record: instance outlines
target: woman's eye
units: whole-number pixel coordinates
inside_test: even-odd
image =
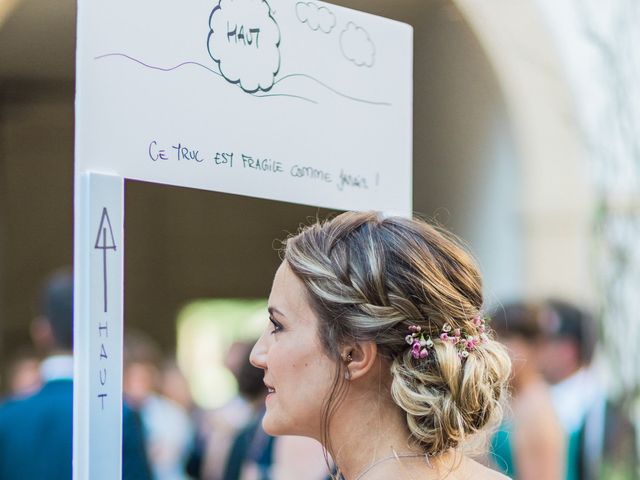
[[[273,328],[270,333],[273,334],[280,332],[283,328],[281,324],[276,321],[272,318],[270,317],[269,319],[273,327]]]

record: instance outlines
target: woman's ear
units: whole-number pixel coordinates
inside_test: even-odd
[[[348,380],[356,380],[364,376],[369,372],[376,362],[377,356],[377,344],[373,341],[366,341],[343,347],[341,355],[346,367],[346,375]]]

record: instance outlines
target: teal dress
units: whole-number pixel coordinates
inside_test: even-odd
[[[581,475],[581,447],[582,433],[581,429],[570,434],[568,438],[567,453],[567,463],[566,480],[579,480]]]
[[[516,478],[515,462],[512,441],[512,424],[508,421],[504,421],[491,439],[490,452],[490,458],[498,470],[504,474],[512,478]]]
[[[515,466],[515,460],[512,437],[513,435],[513,426],[511,422],[505,421],[496,432],[491,440],[490,451],[490,458],[497,469],[504,474],[515,479],[517,478],[517,472]],[[569,435],[567,449],[567,467],[565,480],[580,480],[580,452],[581,432],[577,431]]]

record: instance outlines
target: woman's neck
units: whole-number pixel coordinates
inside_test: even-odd
[[[422,452],[409,444],[410,433],[407,427],[404,413],[390,400],[372,401],[373,396],[366,392],[358,392],[356,387],[351,390],[331,421],[330,433],[331,445],[328,446],[332,457],[345,480],[356,480],[360,476],[361,480],[374,480],[382,473],[398,467],[397,462],[405,464],[426,462]]]

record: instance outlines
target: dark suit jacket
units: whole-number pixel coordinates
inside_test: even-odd
[[[0,407],[0,480],[70,480],[72,476],[72,430],[73,408],[73,385],[71,380],[55,380],[45,384],[39,392],[26,398],[10,400]],[[151,480],[151,474],[145,451],[141,424],[138,415],[126,406],[123,412],[123,478],[127,480]]]

